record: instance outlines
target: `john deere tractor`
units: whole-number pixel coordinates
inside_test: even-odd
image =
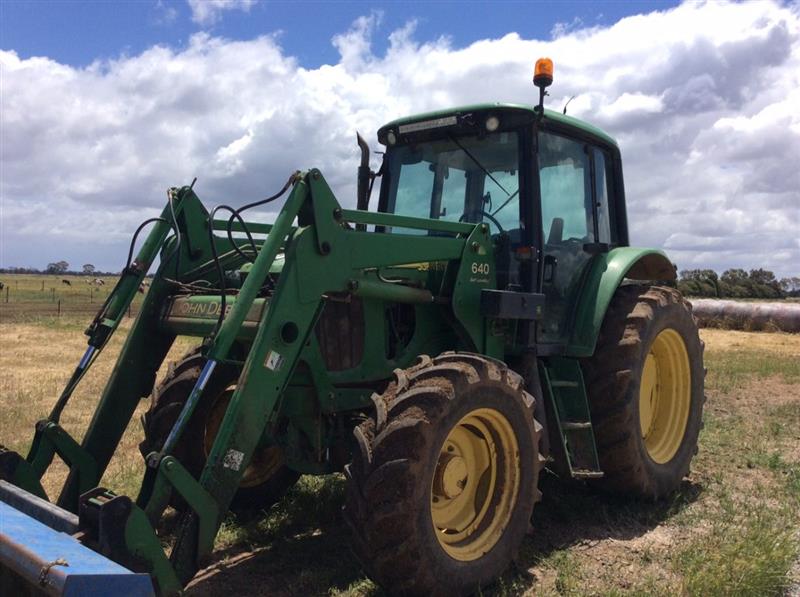
[[[391,593],[453,596],[470,593],[489,583],[509,565],[528,531],[544,466],[567,478],[638,498],[658,499],[677,489],[696,450],[703,400],[703,348],[689,305],[674,288],[675,268],[660,250],[629,247],[620,149],[608,135],[582,121],[542,108],[553,63],[537,62],[538,105],[481,104],[390,121],[377,132],[386,152],[379,172],[370,171],[368,145],[359,137],[362,152],[355,209],[343,209],[318,169],[295,172],[278,195],[239,207],[204,208],[191,186],[170,189],[163,213],[140,226],[118,283],[87,330],[88,347],[50,414],[37,424],[27,457],[6,449],[0,455],[0,556],[6,595],[23,587],[52,594],[175,595],[210,560],[217,532],[227,513],[267,509],[303,474],[344,473],[348,487],[344,515],[352,530],[352,545],[367,574]],[[86,431],[79,442],[58,423],[72,393],[113,334],[156,257],[158,268]],[[140,401],[150,397],[141,444],[143,479],[138,496],[128,497],[98,485]],[[198,345],[156,382],[157,372],[177,335],[196,337]],[[289,192],[274,224],[246,221],[242,214]],[[47,495],[41,479],[57,456],[70,470],[59,495]],[[155,533],[168,506],[180,513],[174,535],[162,537]],[[146,225],[151,226],[134,259],[135,239]],[[368,209],[374,181],[380,181],[376,207]]]

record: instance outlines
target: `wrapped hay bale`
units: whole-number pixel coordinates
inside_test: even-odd
[[[800,333],[800,303],[756,302],[741,302],[729,300],[707,299],[692,299],[693,312],[702,327],[717,327],[750,331],[779,331],[795,333]]]

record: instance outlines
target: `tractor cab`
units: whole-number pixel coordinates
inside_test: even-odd
[[[628,244],[620,156],[615,142],[604,132],[573,118],[535,106],[504,104],[482,104],[393,121],[381,128],[377,136],[386,148],[378,210],[382,212],[456,222],[485,223],[492,233],[498,289],[542,293],[546,296],[545,316],[538,330],[537,342],[557,351],[568,342],[576,304],[587,269],[594,255]],[[411,233],[406,229],[386,229],[387,232]],[[424,235],[443,233],[417,230]]]

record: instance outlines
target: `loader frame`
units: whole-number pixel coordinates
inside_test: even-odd
[[[311,334],[327,295],[348,293],[396,302],[441,304],[453,313],[458,334],[468,349],[498,358],[503,357],[503,334],[481,315],[481,290],[494,288],[493,275],[477,279],[471,273],[474,264],[492,263],[493,250],[488,227],[342,209],[318,169],[298,175],[284,206],[274,224],[257,230],[268,234],[222,325],[205,349],[207,363],[162,452],[149,454],[142,488],[135,502],[97,486],[140,400],[151,392],[155,375],[176,336],[159,325],[162,304],[170,291],[170,279],[187,283],[214,275],[204,228],[208,216],[193,191],[187,187],[172,190],[172,202],[148,236],[135,262],[137,266],[124,273],[108,308],[89,332],[93,359],[120,321],[114,317],[125,310],[159,248],[165,256],[175,249],[179,235],[168,236],[172,208],[180,233],[181,270],[176,271],[175,262],[164,262],[159,269],[80,445],[53,419],[39,422],[30,452],[25,459],[7,451],[6,478],[23,489],[46,498],[40,480],[56,454],[70,466],[70,473],[58,499],[59,507],[79,514],[83,526],[91,521],[100,552],[152,574],[161,594],[177,593],[211,554],[215,537],[254,450],[277,421],[280,399],[299,361],[319,359],[319,349]],[[241,359],[236,349],[237,338],[278,254],[284,249],[286,257],[281,275],[243,365],[242,372],[201,476],[197,481],[171,453],[217,364]],[[446,262],[454,296],[437,295],[425,290],[383,282],[376,275],[377,268],[396,266],[409,262]],[[175,491],[189,504],[168,561],[153,530]],[[323,366],[312,368],[316,395],[329,398],[332,411],[342,397],[350,408],[367,406],[371,389],[340,397]],[[449,236],[417,236],[378,234],[359,229],[362,225],[399,227],[439,232]],[[225,238],[218,238],[220,262],[230,265],[237,258]],[[213,224],[222,229],[223,220]]]

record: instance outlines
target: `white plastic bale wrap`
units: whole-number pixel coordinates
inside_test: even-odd
[[[701,325],[710,327],[723,326],[735,329],[758,330],[778,330],[786,332],[800,333],[800,303],[754,302],[743,302],[727,300],[707,299],[691,299],[694,314],[698,319]]]

